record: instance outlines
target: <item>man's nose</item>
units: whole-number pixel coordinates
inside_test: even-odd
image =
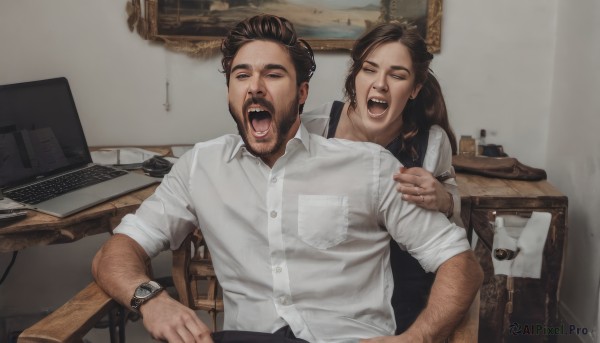
[[[261,77],[259,76],[252,76],[250,80],[248,89],[248,93],[254,97],[259,96],[264,96],[265,92],[264,83]]]

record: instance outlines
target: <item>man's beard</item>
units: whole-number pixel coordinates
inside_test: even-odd
[[[265,108],[270,110],[272,123],[271,125],[276,124],[276,141],[271,149],[260,151],[256,150],[249,142],[247,132],[246,130],[249,126],[247,122],[248,118],[244,114],[237,116],[233,108],[231,103],[229,103],[229,111],[237,125],[238,131],[244,142],[247,150],[253,155],[260,158],[268,157],[281,149],[286,141],[287,136],[297,119],[299,106],[299,94],[296,94],[296,96],[282,112],[281,122],[277,122],[273,104],[262,98],[254,98],[247,100],[241,110],[247,109],[250,104],[259,104]],[[274,130],[272,126],[270,130]]]

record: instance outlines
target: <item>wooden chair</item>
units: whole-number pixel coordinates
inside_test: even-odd
[[[199,310],[206,311],[211,317],[213,331],[217,331],[217,314],[223,311],[222,291],[217,280],[212,263],[211,256],[203,237],[197,229],[196,231],[185,239],[180,248],[173,252],[173,263],[172,272],[173,282],[179,296],[179,301],[183,304],[195,310]]]
[[[123,308],[102,291],[96,283],[92,282],[84,289],[55,311],[21,333],[18,339],[18,343],[47,342],[60,343],[82,342],[85,335],[102,318],[108,315],[111,326],[110,338],[113,343],[124,342],[124,324],[127,314]],[[173,252],[173,262],[172,271],[173,283],[177,291],[181,303],[193,309],[206,311],[210,314],[212,322],[212,328],[215,332],[217,328],[217,314],[223,311],[222,293],[212,266],[211,257],[204,240],[198,230],[186,238],[179,248]],[[468,343],[477,342],[479,314],[479,293],[469,311],[447,342],[452,343]]]
[[[19,335],[18,342],[83,342],[83,338],[87,332],[93,328],[97,322],[107,315],[113,320],[119,315],[123,314],[122,308],[104,292],[99,287],[96,283],[92,282],[62,306],[38,322],[24,331]],[[110,332],[111,342],[123,342],[124,334],[122,325],[118,336],[115,329],[119,325],[110,324]]]

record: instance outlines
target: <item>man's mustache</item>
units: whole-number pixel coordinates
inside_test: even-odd
[[[245,101],[243,105],[243,109],[244,113],[248,113],[248,109],[251,105],[255,105],[257,104],[266,109],[269,113],[273,114],[274,112],[274,107],[271,102],[263,98],[257,97],[252,97]]]

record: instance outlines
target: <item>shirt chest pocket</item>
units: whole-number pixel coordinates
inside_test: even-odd
[[[315,248],[320,249],[327,249],[337,245],[344,241],[347,237],[348,221],[348,201],[347,196],[329,195],[299,195],[298,202],[298,234],[301,240]]]

